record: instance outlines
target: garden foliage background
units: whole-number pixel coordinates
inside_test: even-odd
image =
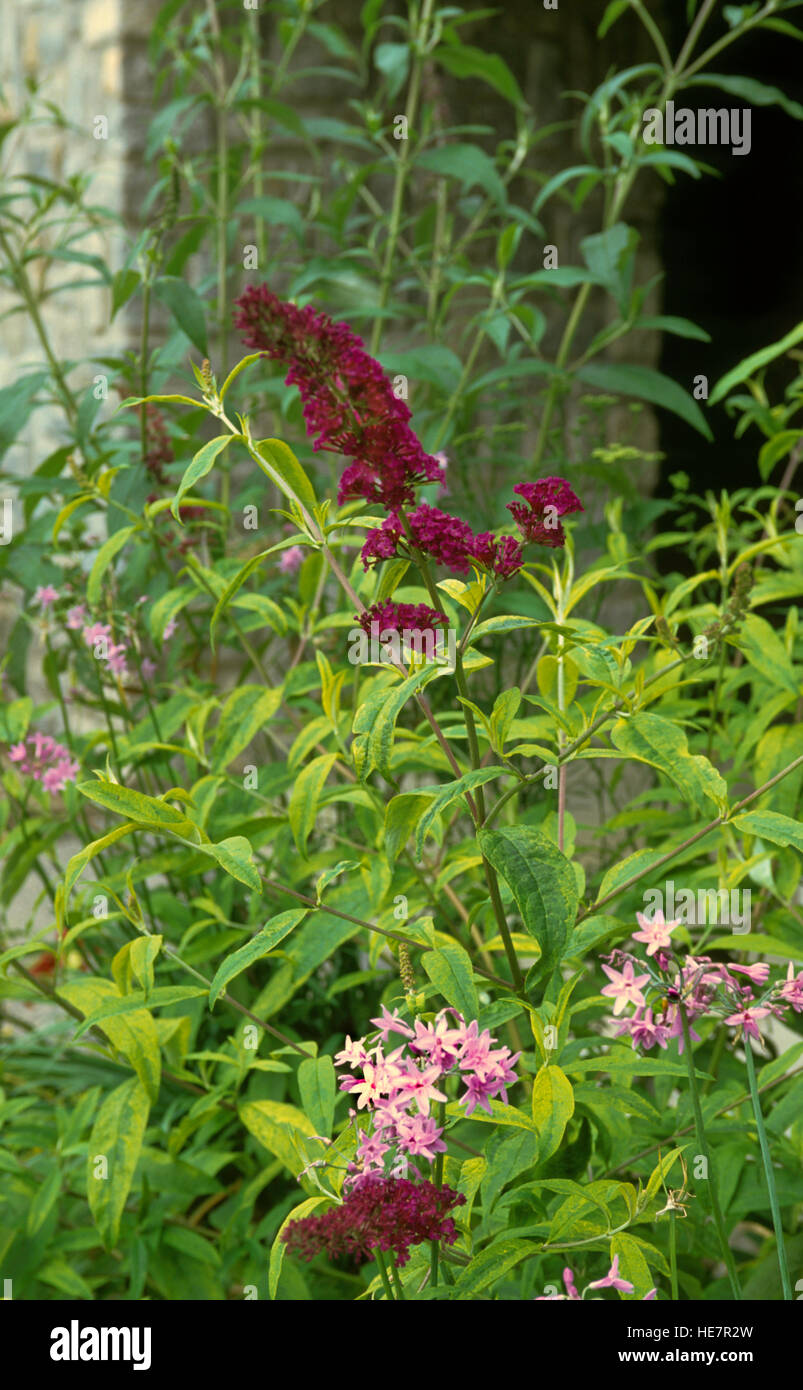
[[[18,154],[31,130],[72,128],[35,82],[4,112],[0,260],[6,321],[24,316],[37,349],[0,394],[3,593],[18,609],[2,660],[0,1265],[21,1299],[532,1299],[576,1294],[629,1299],[790,1298],[803,1270],[800,1107],[803,997],[801,634],[803,527],[795,484],[803,443],[797,323],[702,389],[692,363],[706,325],[661,312],[661,286],[639,253],[639,212],[711,173],[704,152],[643,142],[644,109],[695,101],[701,81],[726,104],[803,119],[799,103],[749,74],[751,33],[797,43],[792,3],[734,6],[690,0],[680,46],[665,38],[650,4],[626,0],[599,7],[599,33],[619,57],[594,91],[566,94],[559,121],[545,125],[486,33],[492,11],[366,0],[353,26],[326,0],[168,2],[147,38],[154,111],[143,154],[149,182],[135,224],[96,198],[91,165],[60,180],[25,168]],[[101,293],[106,319],[136,330],[135,346],[63,354],[53,346],[61,297]],[[705,484],[713,404],[755,457],[749,485],[714,491]],[[364,627],[399,628],[454,634],[456,656],[444,665],[403,647],[354,655]],[[696,468],[666,470],[668,496],[652,496],[655,408],[683,422]],[[689,344],[688,378],[677,382],[650,364],[657,333]],[[393,1205],[407,1180],[445,1205],[429,1226]],[[342,84],[337,116],[313,114],[305,94],[319,82]],[[365,1163],[387,1173],[390,1233],[370,1206],[380,1184],[354,1174]],[[17,463],[41,419],[56,437],[29,471]],[[360,1260],[335,1246],[360,1202]],[[453,121],[448,92],[466,84],[471,121]],[[407,1057],[395,1072],[376,1052],[377,1030]],[[75,142],[115,139],[101,112]],[[587,224],[572,262],[556,228]],[[358,1107],[340,1081],[366,1071]]]

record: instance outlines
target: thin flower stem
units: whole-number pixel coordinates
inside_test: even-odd
[[[397,1301],[406,1301],[406,1296],[404,1292],[404,1288],[391,1250],[387,1256],[393,1281],[393,1284],[396,1291],[396,1297]]]
[[[793,1301],[793,1294],[787,1260],[782,1222],[775,1177],[758,1090],[754,1059],[749,1038],[745,1034],[744,1041],[746,1066],[753,1108],[770,1202],[783,1295],[784,1301]]]
[[[415,33],[410,35],[411,61],[411,71],[405,113],[408,138],[402,140],[396,168],[388,233],[380,279],[380,290],[377,316],[374,321],[370,343],[370,355],[375,358],[379,348],[383,324],[383,315],[388,303],[392,281],[393,263],[401,227],[405,187],[411,162],[409,137],[417,114],[422,72],[434,4],[434,0],[424,0],[418,26]]]
[[[677,1266],[677,1254],[676,1241],[677,1237],[676,1228],[676,1213],[670,1210],[669,1217],[670,1222],[669,1241],[671,1292],[672,1301],[679,1301]]]
[[[431,1244],[430,1271],[430,1281],[433,1288],[438,1286],[439,1262],[439,1241],[433,1240]],[[438,1152],[435,1159],[434,1174],[434,1183],[437,1188],[443,1188],[443,1178],[444,1156],[443,1152]],[[437,1125],[442,1131],[446,1121],[446,1102],[439,1102],[437,1107],[438,1113]]]
[[[712,1214],[734,1299],[740,1302],[742,1297],[733,1255],[730,1248],[719,1202],[716,1174],[712,1157],[707,1144],[697,1082],[687,1014],[683,1003],[678,1003],[681,1018],[684,1042],[684,1052],[687,1062],[690,1094],[694,1116],[696,1139],[700,1153],[706,1160]]]
[[[382,1253],[379,1247],[374,1247],[374,1254],[384,1289],[387,1301],[395,1301],[393,1292],[388,1277],[387,1271]]]

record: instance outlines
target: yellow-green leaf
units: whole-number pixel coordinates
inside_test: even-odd
[[[150,1109],[148,1095],[137,1078],[131,1078],[110,1093],[102,1104],[88,1141],[87,1158],[87,1190],[89,1207],[98,1230],[107,1249],[113,1248],[117,1243],[122,1215],[132,1183],[140,1153]]]
[[[574,1112],[574,1098],[572,1086],[562,1069],[554,1064],[542,1068],[536,1076],[532,1096],[532,1114],[539,1133],[539,1161],[543,1161],[550,1157],[559,1147],[569,1120]]]

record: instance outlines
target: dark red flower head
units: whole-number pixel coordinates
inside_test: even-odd
[[[309,306],[302,308],[281,301],[264,286],[249,287],[236,303],[235,326],[244,334],[244,344],[288,365],[286,384],[299,387],[307,430],[315,440],[314,447],[340,453],[353,460],[341,477],[338,502],[360,497],[393,509],[414,500],[416,483],[441,480],[443,471],[437,459],[426,454],[407,422],[411,414],[405,403],[395,395],[381,365],[366,352],[362,341],[348,326]]]
[[[373,1258],[374,1249],[393,1252],[400,1267],[408,1263],[410,1246],[433,1240],[453,1244],[457,1236],[454,1220],[446,1214],[466,1201],[465,1196],[446,1186],[439,1188],[429,1182],[367,1174],[351,1188],[343,1202],[318,1215],[307,1217],[288,1225],[281,1235],[289,1251],[308,1261],[324,1252],[331,1258],[345,1254],[352,1255],[358,1263]]]
[[[405,631],[425,634],[430,631],[434,634],[439,627],[446,629],[449,625],[447,615],[423,604],[417,605],[387,601],[373,604],[357,617],[357,620],[367,634],[371,635],[372,623],[378,623],[378,635],[390,631],[401,633]]]
[[[565,545],[565,535],[559,517],[584,509],[566,480],[550,476],[534,483],[520,483],[513,488],[514,493],[524,498],[527,506],[520,503],[510,503],[508,507],[519,526],[526,541],[533,542],[555,548]]]

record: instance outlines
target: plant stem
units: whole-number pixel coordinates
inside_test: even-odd
[[[784,1233],[782,1224],[775,1177],[758,1090],[753,1054],[749,1038],[745,1035],[744,1040],[745,1058],[751,1097],[768,1191],[776,1242],[777,1254],[784,1300],[793,1301],[793,1295],[785,1248]]]
[[[697,1144],[701,1154],[706,1160],[712,1213],[734,1299],[740,1302],[742,1297],[733,1255],[729,1245],[719,1202],[715,1170],[712,1157],[707,1144],[697,1082],[687,1012],[681,1001],[678,1005],[682,1023],[684,1043],[684,1052],[686,1057]]]
[[[679,1301],[678,1287],[677,1268],[676,1229],[676,1215],[674,1211],[670,1211],[669,1216],[670,1222],[669,1245],[670,1262],[671,1296],[673,1301]]]
[[[437,1287],[438,1283],[439,1261],[439,1241],[435,1240],[431,1242],[430,1277],[431,1288]],[[441,1188],[443,1184],[443,1162],[444,1156],[443,1152],[437,1152],[434,1169],[434,1182],[436,1187]],[[439,1128],[443,1129],[446,1118],[446,1102],[439,1102],[437,1123]]]
[[[434,0],[424,0],[419,25],[410,45],[412,51],[410,80],[405,111],[408,138],[402,141],[397,163],[392,200],[388,238],[381,272],[378,314],[374,321],[370,345],[370,356],[375,357],[379,347],[382,332],[383,314],[388,302],[392,280],[393,263],[400,231],[405,187],[410,161],[410,132],[417,113],[423,62]]]
[[[397,1301],[406,1301],[403,1284],[400,1277],[392,1252],[390,1250],[387,1256],[396,1293],[396,1297]]]
[[[387,1271],[382,1253],[379,1247],[374,1247],[374,1252],[378,1268],[385,1292],[386,1299],[389,1301],[395,1301],[393,1292],[388,1277]]]

